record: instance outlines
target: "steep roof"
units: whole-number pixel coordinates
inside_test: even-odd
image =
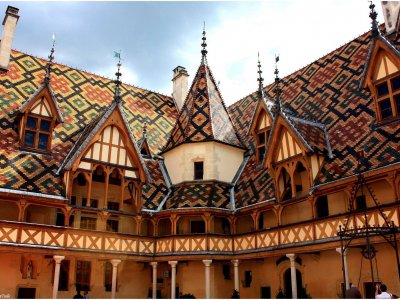
[[[206,63],[202,62],[196,74],[184,104],[179,115],[178,119],[162,152],[166,152],[184,143],[202,142],[209,141],[217,141],[237,147],[243,148],[243,145],[236,131],[229,114],[226,108],[209,67]]]
[[[357,161],[357,151],[364,148],[366,157],[365,171],[389,165],[400,161],[400,122],[377,126],[372,126],[375,122],[375,109],[370,92],[366,89],[360,90],[359,85],[367,59],[371,38],[369,31],[312,63],[282,79],[282,100],[284,105],[288,104],[296,113],[296,117],[306,120],[313,120],[317,123],[324,125],[328,134],[333,157],[326,161],[316,179],[315,185],[326,183],[339,179],[354,175]],[[256,165],[255,152],[251,152],[251,157],[244,170],[235,190],[236,207],[240,208],[250,204],[258,203],[274,197],[273,182],[265,169],[261,169]],[[250,125],[251,119],[258,102],[257,91],[228,107],[235,123],[238,133],[243,135]],[[310,128],[296,126],[299,132],[305,132],[304,139],[312,146],[323,149],[324,144],[319,142],[322,138],[322,132],[315,128],[308,132]],[[253,135],[247,135],[245,145],[254,149],[254,139]],[[274,96],[273,89],[273,84],[264,87],[265,94],[271,98]]]

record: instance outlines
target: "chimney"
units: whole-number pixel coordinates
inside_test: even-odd
[[[18,11],[19,13],[19,9],[11,6],[7,6],[6,14],[2,23],[4,27],[2,38],[0,45],[0,71],[4,72],[8,71],[8,67],[10,59],[12,43],[13,42],[14,34],[17,22],[19,18]]]
[[[386,30],[386,34],[389,35],[397,31],[399,16],[400,6],[400,2],[398,1],[382,1],[381,3],[384,17]]]
[[[180,111],[184,103],[188,90],[188,79],[189,75],[184,67],[178,66],[173,70],[173,93],[172,95],[174,99],[178,109],[178,111]]]

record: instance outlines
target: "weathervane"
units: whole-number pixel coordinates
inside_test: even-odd
[[[377,12],[375,10],[375,5],[371,2],[373,1],[369,1],[370,3],[370,7],[369,5],[370,11],[369,17],[370,17],[372,21],[371,20],[372,30],[372,34],[374,37],[378,35],[379,33],[378,25],[377,20]]]
[[[276,113],[278,113],[281,109],[281,97],[282,90],[280,86],[280,80],[279,75],[278,77],[279,71],[277,65],[277,64],[279,60],[279,55],[275,55],[275,72],[274,70],[275,78],[275,84],[274,91],[276,95]]]
[[[115,86],[114,101],[118,103],[121,101],[120,91],[120,87],[122,83],[120,79],[121,74],[122,75],[120,71],[121,63],[121,50],[118,52],[114,51],[114,58],[118,58],[117,68],[117,72],[115,74],[117,77],[115,81],[114,80]]]
[[[203,30],[202,34],[203,34],[202,40],[202,44],[201,45],[203,49],[201,50],[202,58],[202,64],[205,64],[206,62],[206,56],[208,52],[206,49],[207,44],[206,43],[206,36],[205,25],[205,21],[203,25]]]
[[[259,82],[259,86],[258,89],[259,95],[262,100],[263,97],[263,80],[264,80],[261,76],[262,73],[261,68],[261,64],[259,55],[259,51],[258,54],[258,72],[256,72],[260,75],[259,76],[257,80]]]
[[[50,54],[48,57],[48,62],[46,66],[46,74],[44,80],[45,83],[48,84],[50,83],[51,71],[51,67],[53,63],[54,57],[54,53],[55,41],[56,37],[54,32],[52,35],[52,47],[50,53]]]

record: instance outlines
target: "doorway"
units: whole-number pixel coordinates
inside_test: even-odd
[[[291,269],[289,268],[285,271],[284,275],[285,289],[285,297],[289,299],[293,298],[292,297],[292,292],[291,273]],[[302,276],[300,271],[296,269],[296,275],[297,291],[297,295],[300,300],[302,297]]]

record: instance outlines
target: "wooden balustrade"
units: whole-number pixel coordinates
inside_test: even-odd
[[[268,249],[284,245],[295,245],[299,243],[309,242],[337,237],[337,232],[340,225],[344,226],[347,215],[340,215],[322,219],[248,233],[235,235],[211,234],[192,234],[158,237],[146,237],[116,233],[85,230],[66,227],[65,228],[53,226],[5,221],[0,221],[0,244],[29,246],[50,247],[54,249],[73,249],[131,254],[149,255],[193,254],[200,253],[231,254],[250,253],[255,250]],[[383,211],[389,222],[393,221],[395,225],[399,226],[399,205],[385,206]],[[369,226],[384,226],[384,218],[380,215],[378,210],[371,210],[367,211]],[[360,212],[349,220],[349,227],[363,226],[365,221],[364,213]]]

